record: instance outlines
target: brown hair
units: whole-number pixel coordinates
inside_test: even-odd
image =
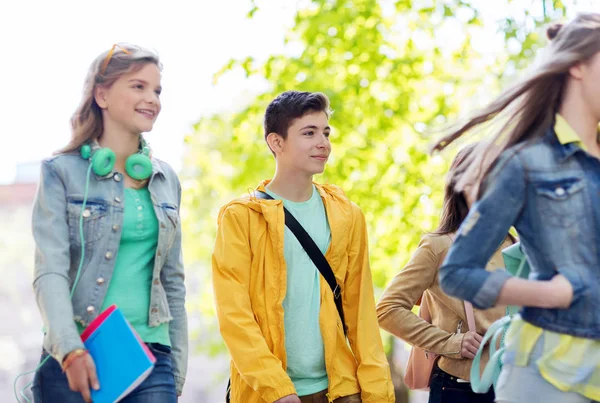
[[[85,80],[83,93],[81,101],[71,119],[72,137],[69,143],[56,153],[67,153],[77,150],[86,143],[99,138],[103,131],[102,111],[95,101],[94,93],[97,86],[111,87],[122,75],[138,71],[146,65],[152,63],[162,70],[158,55],[153,52],[137,46],[126,44],[119,44],[99,55],[91,65]]]
[[[329,119],[331,113],[329,100],[326,95],[320,92],[312,92],[286,91],[277,96],[267,107],[264,118],[264,138],[266,142],[269,133],[276,133],[286,140],[289,127],[293,124],[294,120],[303,116],[308,113],[317,112],[324,112]],[[276,154],[271,150],[274,156]]]
[[[477,144],[470,144],[463,148],[457,153],[452,162],[448,172],[445,187],[443,205],[440,221],[436,230],[434,233],[441,235],[455,233],[459,228],[461,224],[468,214],[469,208],[463,191],[457,189],[457,184],[460,177],[460,173],[465,162],[475,149]]]
[[[533,70],[529,76],[504,92],[491,103],[474,114],[470,119],[454,128],[434,146],[433,151],[441,151],[466,133],[474,129],[485,129],[494,131],[493,141],[481,143],[470,158],[472,162],[475,158],[479,158],[480,164],[467,163],[465,169],[469,171],[467,177],[481,183],[501,153],[512,146],[541,137],[554,121],[555,116],[562,102],[564,88],[568,77],[570,68],[580,63],[585,63],[600,51],[600,13],[582,13],[565,25],[555,24],[547,28],[547,36],[551,41],[542,60]],[[498,122],[501,129],[496,130]],[[458,187],[464,184],[459,181]]]
[[[472,181],[476,178],[468,177],[464,177],[465,165],[472,163],[475,150],[482,146],[478,143],[473,143],[464,147],[457,153],[452,162],[448,172],[446,181],[442,211],[437,229],[433,233],[437,235],[448,235],[456,233],[467,216],[470,209],[465,196],[465,191],[476,195],[477,189],[477,184]],[[508,232],[507,237],[512,243],[517,242],[517,238]],[[475,163],[479,163],[483,166],[486,166],[486,161],[475,161]],[[463,183],[462,187],[458,183]],[[469,191],[465,188],[470,187]]]

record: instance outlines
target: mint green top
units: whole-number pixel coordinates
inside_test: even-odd
[[[158,222],[154,209],[150,194],[147,188],[139,189],[126,188],[124,195],[124,213],[122,235],[113,273],[102,308],[104,310],[114,303],[118,307],[137,332],[143,341],[149,343],[159,343],[167,346],[171,346],[168,323],[163,323],[156,327],[148,327],[150,299],[154,261],[158,240]]]
[[[285,342],[287,357],[287,372],[293,382],[299,397],[319,392],[328,388],[328,379],[325,365],[324,346],[319,324],[320,302],[320,273],[292,232],[286,226],[284,236],[284,253],[287,269],[287,285],[286,296],[283,302],[285,334]],[[309,201],[298,203],[283,199],[267,189],[266,192],[274,198],[283,201],[284,205],[310,235],[323,254],[325,254],[331,242],[331,234],[323,202],[317,190],[313,185],[313,193]]]

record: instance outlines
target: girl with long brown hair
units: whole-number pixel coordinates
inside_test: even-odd
[[[57,402],[66,403],[90,402],[95,390],[102,389],[102,379],[97,379],[95,363],[85,347],[80,336],[84,329],[105,310],[115,304],[156,358],[155,366],[149,376],[121,402],[128,403],[174,403],[181,392],[185,378],[187,355],[187,326],[179,212],[181,189],[177,175],[169,165],[153,157],[142,133],[151,131],[161,109],[161,64],[156,54],[140,47],[122,44],[102,53],[92,64],[86,79],[81,103],[72,118],[72,140],[66,147],[42,162],[41,176],[33,212],[33,232],[36,245],[34,287],[45,330],[43,354],[32,385],[35,403]]]
[[[431,374],[429,403],[494,402],[493,390],[482,396],[473,393],[469,382],[471,363],[482,341],[482,335],[489,326],[505,314],[505,307],[499,306],[489,310],[472,310],[476,329],[468,328],[468,318],[463,301],[445,294],[439,286],[438,271],[459,227],[467,215],[473,200],[471,187],[467,186],[462,190],[457,190],[456,186],[461,172],[476,146],[473,144],[461,149],[453,160],[447,178],[440,222],[436,231],[424,236],[409,262],[394,278],[383,294],[377,306],[378,319],[381,327],[412,345],[438,357]],[[514,243],[511,237],[507,237],[500,243],[485,270],[502,270],[502,260],[501,249]],[[412,309],[419,299],[422,307],[426,304],[431,314],[431,323],[413,313]],[[489,355],[486,351],[485,362]]]
[[[499,122],[504,123],[489,147],[481,146],[473,155],[481,160],[491,161],[491,169],[482,169],[480,164],[470,164],[466,169],[466,177],[480,179],[479,197],[462,225],[440,272],[441,288],[449,294],[471,302],[480,309],[487,309],[498,304],[523,306],[519,316],[514,319],[506,337],[506,350],[496,392],[498,402],[587,402],[600,399],[600,247],[600,149],[598,125],[600,121],[600,13],[581,14],[565,25],[556,24],[548,29],[549,46],[529,76],[508,90],[441,141],[436,149],[442,149],[467,132]],[[482,269],[507,231],[514,225],[531,267],[530,279],[511,278],[505,271],[491,272]]]

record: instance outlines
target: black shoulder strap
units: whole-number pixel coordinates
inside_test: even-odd
[[[345,335],[346,335],[346,328],[341,295],[341,289],[337,283],[332,269],[324,255],[307,232],[290,212],[284,206],[285,224],[295,236],[315,265],[330,287],[333,293],[334,301],[340,317]],[[258,190],[254,192],[257,198],[269,200],[274,199],[268,194]],[[226,392],[226,402],[229,403],[231,394],[231,382],[229,379]]]
[[[304,249],[330,287],[333,293],[334,299],[343,327],[344,332],[346,335],[346,328],[341,295],[341,289],[337,283],[335,276],[332,269],[324,255],[307,232],[291,213],[284,207],[285,221],[286,226],[290,229]],[[265,192],[259,191],[255,191],[255,197],[268,200],[273,198]]]

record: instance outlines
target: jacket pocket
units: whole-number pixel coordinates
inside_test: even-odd
[[[591,212],[586,202],[585,182],[582,178],[569,177],[553,180],[542,180],[535,183],[536,201],[538,209],[537,213],[540,231],[538,235],[541,242],[541,246],[554,264],[558,267],[565,267],[577,263],[584,263],[586,259],[585,254],[579,246],[584,238],[583,234],[587,233],[589,223],[585,216],[591,216]]]
[[[551,225],[562,229],[576,227],[579,219],[585,214],[585,208],[584,191],[585,185],[583,179],[573,177],[550,181],[545,181],[539,182],[535,185],[535,189],[538,196],[538,207],[542,217]]]
[[[85,209],[82,209],[83,205],[83,198],[70,197],[67,204],[68,220],[71,244],[81,244],[80,220],[83,216],[83,233],[85,245],[98,241],[103,237],[108,213],[108,205],[105,201],[99,200],[86,200]]]

